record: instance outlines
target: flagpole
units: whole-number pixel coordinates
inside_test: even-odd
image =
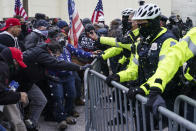
[[[28,17],[28,0],[23,0],[23,6],[26,12],[26,13]]]

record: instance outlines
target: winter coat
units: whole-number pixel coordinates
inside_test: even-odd
[[[8,87],[11,76],[10,68],[11,64],[13,67],[13,63],[11,51],[7,48],[8,49],[4,49],[7,51],[3,51],[0,55],[0,105],[15,104],[19,101],[21,96],[19,92],[15,92],[7,90],[6,90]]]
[[[41,43],[44,42],[45,38],[43,34],[42,35],[40,31],[36,29],[37,30],[33,30],[33,32],[32,32],[26,36],[25,41],[24,39],[25,44],[24,44],[26,49],[29,49],[35,47],[36,45]]]
[[[84,50],[80,48],[76,48],[72,45],[71,44],[67,44],[66,48],[71,54],[72,55],[78,58],[91,59],[92,59],[93,55],[92,53],[84,51]]]
[[[72,75],[72,71],[68,71],[64,70],[63,71],[49,70],[48,72],[48,76],[49,80],[52,80],[58,82],[62,82],[68,77],[71,75]],[[59,56],[55,58],[59,61],[71,62],[71,55],[70,53],[66,48],[65,46],[63,49],[63,53]]]
[[[86,51],[88,51],[88,52],[97,50],[97,49],[95,45],[95,41],[90,38],[86,36],[85,32],[83,32],[80,36],[78,40],[79,47],[80,47]]]
[[[6,31],[5,31],[1,33],[0,34],[0,51],[1,51],[6,47],[15,47],[21,49],[19,48],[23,48],[25,47],[21,44],[23,43],[18,43],[18,42],[17,38],[12,35]]]
[[[92,57],[92,53],[88,52],[85,52],[84,50],[77,48],[76,48],[72,45],[71,44],[67,44],[67,46],[65,47],[63,47],[63,53],[59,56],[57,58],[58,61],[62,61],[71,62],[71,55],[75,55],[74,56],[86,59],[91,59]],[[56,81],[58,82],[62,82],[68,77],[73,74],[72,73],[71,71],[59,71],[49,70],[48,72],[48,76],[50,80]]]
[[[47,74],[47,69],[52,70],[64,70],[75,71],[79,71],[81,67],[73,63],[69,62],[62,61],[58,61],[55,57],[51,56],[47,50],[47,44],[43,44],[45,45],[37,45],[36,47],[32,48],[29,49],[24,52],[23,51],[23,56],[25,64],[27,64],[28,67],[26,69],[22,69],[19,71],[19,75],[18,80],[17,80],[22,87],[27,89],[31,88],[32,84],[37,82],[43,79],[45,79],[45,77]]]

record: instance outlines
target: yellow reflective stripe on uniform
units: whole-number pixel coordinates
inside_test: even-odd
[[[190,68],[188,68],[185,74],[184,73],[184,77],[189,81],[192,81],[194,78],[189,74]]]
[[[194,44],[190,37],[191,36],[188,36],[183,39],[182,40],[186,41],[188,43],[188,47],[192,52],[195,56],[196,54],[196,44]]]
[[[133,29],[133,34],[137,37],[139,34],[139,28],[138,28],[134,30]]]
[[[138,37],[139,33],[139,29],[138,28],[134,30],[133,29],[132,34],[133,34],[135,38]],[[132,35],[131,34],[131,33],[129,33],[129,37],[133,40],[131,41],[135,41]]]
[[[167,29],[163,27],[161,28],[164,29],[160,32],[159,33],[152,41],[151,43],[152,43],[159,37],[163,34],[167,32]]]

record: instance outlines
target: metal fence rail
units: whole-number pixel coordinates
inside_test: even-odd
[[[126,93],[128,92],[128,88],[114,81],[111,82],[114,88],[108,87],[106,83],[104,82],[106,78],[105,76],[99,73],[100,71],[97,65],[95,70],[86,69],[84,79],[86,107],[85,114],[86,112],[86,131],[92,131],[90,130],[101,131],[141,131],[158,130],[162,131],[166,127],[171,131],[177,130],[178,125],[182,126],[181,130],[186,129],[193,131],[196,131],[196,125],[177,114],[163,107],[158,107],[159,114],[158,118],[155,119],[151,113],[146,109],[145,104],[147,102],[147,98],[140,95],[136,95],[136,100],[132,101],[129,99],[127,99]],[[97,60],[93,62],[98,64]]]
[[[194,123],[196,123],[196,102],[195,100],[184,95],[179,95],[176,99],[174,105],[174,112],[179,115],[183,116],[184,118],[189,120]],[[176,131],[178,130],[178,125],[176,123],[174,124]],[[183,128],[181,127],[180,126],[181,130],[183,130],[185,129],[181,129]],[[184,105],[181,105],[182,104]],[[190,115],[187,115],[188,114]]]

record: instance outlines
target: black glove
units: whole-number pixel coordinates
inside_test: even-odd
[[[106,82],[109,87],[112,87],[111,82],[113,80],[117,82],[120,82],[120,76],[116,74],[113,74],[107,77],[105,82]]]
[[[80,66],[80,70],[83,71],[87,69],[88,68],[92,69],[92,65],[88,64],[87,64],[83,66]]]
[[[129,51],[129,50],[124,48],[122,53],[125,57],[129,58],[131,55],[131,51]]]
[[[121,42],[122,44],[126,44],[133,43],[132,38],[131,40],[130,36],[121,37],[123,36],[119,37],[116,38],[117,42]]]
[[[98,52],[97,58],[98,60],[103,61],[104,61],[103,56],[102,58],[102,54],[104,54],[104,52],[100,52],[99,54]]]
[[[149,98],[146,104],[147,108],[152,112],[156,119],[158,119],[158,107],[161,106],[166,107],[165,101],[164,100],[161,96],[161,90],[157,87],[151,87],[150,89],[150,93],[148,98]]]
[[[132,99],[133,100],[134,100],[137,94],[145,95],[145,92],[143,91],[144,90],[139,87],[133,87],[131,88],[130,88],[127,94],[128,98]]]
[[[118,62],[115,70],[115,73],[120,71],[120,70],[123,66],[123,64],[119,63]],[[113,73],[114,73],[114,72],[113,71]]]

